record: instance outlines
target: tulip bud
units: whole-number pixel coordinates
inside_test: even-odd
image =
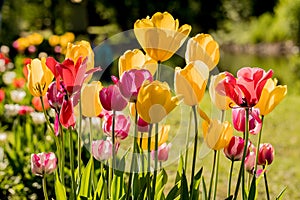
[[[232,160],[233,161],[241,161],[242,159],[243,154],[244,146],[245,143],[243,138],[237,136],[233,136],[230,141],[227,147],[224,148],[224,153],[228,159]]]
[[[43,176],[47,174],[50,174],[55,171],[55,170],[57,166],[57,159],[54,153],[53,152],[47,153],[42,152],[44,153],[32,154],[31,157],[31,167],[32,173],[38,176]]]
[[[258,160],[258,165],[269,165],[273,162],[274,158],[275,151],[272,145],[268,143],[263,143],[265,144],[261,144],[259,149]]]
[[[112,142],[109,140],[97,140],[92,142],[92,153],[95,159],[99,161],[101,161],[108,160],[112,155]]]
[[[169,151],[172,145],[171,144],[170,142],[169,144],[163,143],[162,145],[158,147],[157,153],[158,155],[157,160],[160,161],[166,161],[168,159]],[[155,159],[155,150],[152,150],[151,152],[151,156],[154,161]]]
[[[253,144],[250,144],[248,149],[249,151],[249,152],[244,161],[244,164],[246,171],[250,173],[251,174],[253,174],[254,167],[255,165],[256,153],[256,149]]]

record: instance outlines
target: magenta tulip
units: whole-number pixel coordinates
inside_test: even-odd
[[[141,86],[145,80],[153,81],[153,78],[151,74],[148,70],[143,69],[137,70],[139,69],[130,69],[132,70],[125,71],[122,75],[118,83],[118,85],[120,89],[120,91],[125,98],[132,102],[136,101],[139,90]]]
[[[157,156],[158,161],[167,161],[169,153],[169,151],[172,145],[170,144],[172,143],[166,144],[168,143],[163,143],[163,144],[159,146],[157,151],[158,157]],[[151,150],[151,155],[153,160],[155,160],[155,150],[153,150],[152,152]]]
[[[233,161],[241,161],[242,159],[244,147],[245,143],[243,138],[237,136],[233,136],[230,141],[227,147],[224,148],[224,153],[228,159],[232,160]]]
[[[245,132],[245,123],[246,113],[244,108],[233,108],[232,111],[232,119],[234,127],[236,130],[241,132]],[[260,118],[259,109],[255,108],[251,108],[249,111],[249,131],[250,133],[255,135],[255,134],[259,133],[260,130],[262,126],[262,122]]]
[[[96,160],[100,161],[104,161],[107,160],[112,157],[112,144],[111,140],[97,140],[92,142],[92,154]]]
[[[119,114],[115,115],[115,123],[114,132],[114,136],[122,140],[126,138],[128,135],[130,127],[130,118],[125,116],[122,114]],[[106,115],[104,118],[103,125],[103,129],[106,134],[111,137],[112,131],[112,126],[113,116],[112,114],[110,115]]]
[[[142,118],[139,117],[137,123],[137,127],[139,132],[148,132],[149,128],[149,123],[145,122]]]
[[[31,167],[32,173],[38,176],[43,176],[47,174],[50,174],[56,170],[57,164],[57,159],[54,153],[53,152],[47,153],[46,153],[42,152],[44,153],[32,154],[31,157]]]
[[[275,151],[272,145],[268,143],[264,143],[260,145],[258,157],[258,165],[269,165],[273,162],[274,158]]]
[[[220,82],[217,86],[217,91],[222,95],[227,96],[233,100],[238,106],[243,107],[251,107],[255,106],[258,102],[260,98],[263,89],[268,79],[272,77],[274,71],[270,70],[267,72],[260,68],[255,68],[245,67],[240,69],[237,73],[237,79],[230,73],[226,71],[226,75],[225,79]]]
[[[100,100],[102,105],[105,110],[110,111],[112,110],[117,111],[121,111],[126,107],[128,102],[127,101],[123,96],[120,91],[118,86],[116,85],[110,85],[110,86],[102,88],[102,89],[100,92]]]
[[[54,82],[52,82],[49,86],[48,90],[46,94],[50,106],[57,111],[60,109],[64,100],[65,94],[66,96],[66,91],[64,89],[65,87],[63,82],[61,80],[60,82],[60,87],[57,87],[57,84]]]

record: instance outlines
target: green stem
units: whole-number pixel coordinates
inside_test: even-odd
[[[153,194],[155,194],[156,180],[157,176],[158,162],[158,123],[156,123],[155,126],[155,146],[154,153],[155,151],[154,165],[154,169],[153,184]]]
[[[190,192],[191,190],[191,198],[193,198],[193,185],[195,169],[197,153],[197,149],[198,135],[198,129],[197,118],[196,105],[194,105],[193,107],[192,105],[192,110],[194,115],[195,131],[194,145],[193,160],[192,166],[191,179]]]
[[[60,155],[61,153],[61,157],[60,159],[61,163],[60,176],[62,184],[64,185],[65,182],[64,177],[65,177],[64,174],[65,158],[65,152],[64,139],[64,135],[63,128],[61,124],[59,124],[59,128],[60,134],[59,133],[61,140],[61,146],[60,151],[61,151]]]
[[[245,127],[245,139],[244,137],[245,143],[243,152],[243,156],[241,161],[241,165],[239,171],[238,178],[236,186],[233,200],[236,200],[238,195],[239,189],[240,184],[242,176],[244,176],[244,161],[246,156],[248,145],[249,129],[248,131],[249,117],[249,107],[245,108],[246,113]],[[244,199],[244,194],[242,194],[242,198]],[[241,191],[244,191],[244,187],[243,190]]]
[[[92,124],[92,119],[93,118],[89,117],[89,121],[90,133],[90,155],[91,159],[93,159],[92,148],[93,137]],[[94,177],[93,179],[94,175],[94,168],[93,166],[95,165],[92,165],[91,174],[91,178],[92,176],[91,180],[91,184],[93,188],[95,188],[94,183]],[[80,148],[79,146],[78,148]]]
[[[265,165],[263,165],[264,173],[264,179],[266,192],[267,198],[267,200],[270,200],[269,190],[268,186],[267,175],[265,169]]]
[[[228,198],[230,196],[231,190],[231,183],[233,170],[234,162],[234,160],[232,160],[231,163],[229,175],[228,188]]]
[[[113,110],[113,114],[112,129],[112,149],[113,147],[112,152],[112,179],[113,181],[115,167],[116,163],[115,152],[115,118],[116,112],[117,111]]]
[[[192,110],[191,108],[189,118],[188,129],[186,141],[186,145],[185,150],[186,148],[185,161],[185,168],[184,166],[185,171],[187,170],[188,154],[189,153],[188,150],[189,140],[190,134],[191,124],[192,114]]]
[[[211,198],[212,184],[213,186],[214,175],[216,166],[216,162],[217,152],[215,149],[214,152],[213,163],[211,176],[210,181],[210,183],[208,195],[208,200],[212,199]]]
[[[74,149],[73,145],[72,130],[70,126],[69,131],[69,148],[70,160],[71,176],[71,199],[75,199],[76,197],[75,175],[74,162]]]
[[[55,135],[55,133],[54,129],[51,124],[49,120],[48,116],[46,112],[43,100],[43,98],[41,95],[40,98],[41,102],[44,115],[47,123],[53,134]]]
[[[217,155],[216,166],[216,174],[215,178],[214,193],[214,200],[216,200],[216,196],[217,190],[218,180],[219,166],[219,157],[220,151],[217,151]]]
[[[80,94],[79,109],[79,128],[77,136],[79,137],[77,137],[78,153],[77,157],[78,161],[78,180],[80,179],[81,173],[81,141],[82,125],[82,107],[81,96]],[[91,152],[92,154],[92,151]]]
[[[160,72],[161,66],[160,68],[161,64],[161,61],[158,61],[158,67],[156,73],[156,80],[160,80]]]
[[[147,159],[147,192],[148,200],[151,200],[151,187],[150,183],[151,185],[150,175],[151,171],[150,173],[151,167],[151,142],[152,130],[153,124],[149,124],[148,137],[148,141],[147,148],[148,146]]]
[[[263,123],[264,117],[263,114],[261,120],[262,124],[258,137],[257,144],[257,148],[255,162],[254,174],[256,174],[257,170],[258,160],[259,151],[261,140],[262,133]],[[256,177],[255,175],[254,177]]]
[[[45,200],[48,200],[48,197],[46,185],[46,178],[45,175],[42,179],[42,183],[44,196]]]

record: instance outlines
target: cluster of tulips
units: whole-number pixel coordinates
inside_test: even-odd
[[[134,22],[134,33],[143,50],[135,49],[126,51],[118,60],[119,77],[112,76],[112,85],[104,86],[98,80],[91,80],[92,73],[102,68],[94,68],[94,54],[87,40],[68,44],[64,61],[60,63],[51,57],[33,59],[28,66],[28,89],[32,95],[40,98],[44,108],[43,97],[47,96],[49,105],[55,110],[55,119],[50,118],[46,109],[43,109],[50,133],[55,139],[57,152],[32,154],[31,164],[33,173],[43,177],[44,196],[47,200],[46,175],[56,171],[55,192],[58,199],[66,199],[66,188],[70,182],[69,198],[120,199],[200,199],[200,182],[203,186],[201,191],[203,199],[217,199],[218,168],[220,151],[232,162],[231,166],[228,187],[228,199],[238,199],[241,184],[242,199],[254,199],[256,195],[257,178],[263,174],[266,180],[267,167],[274,160],[274,149],[271,144],[261,142],[263,120],[286,95],[287,87],[278,85],[276,79],[272,79],[273,70],[265,71],[259,68],[246,67],[239,70],[236,77],[227,71],[210,76],[210,72],[218,64],[220,55],[218,43],[208,34],[199,34],[188,39],[185,54],[186,67],[176,67],[174,77],[174,93],[168,83],[160,81],[162,63],[170,59],[182,45],[190,34],[191,26],[186,24],[179,27],[179,22],[168,13],[157,12],[152,16]],[[179,104],[184,104],[191,108],[191,116],[189,123],[193,122],[195,130],[192,163],[188,164],[188,144],[185,155],[178,155],[180,159],[175,184],[167,194],[164,190],[167,180],[167,175],[161,164],[168,159],[169,152],[172,151],[171,144],[168,140],[169,125],[162,122]],[[198,117],[203,118],[202,127],[204,144],[214,152],[212,172],[208,191],[201,176],[203,168],[197,169],[197,158],[199,134]],[[81,158],[83,119],[90,119],[89,141],[90,159],[85,167]],[[210,118],[199,105],[205,94],[209,78],[210,78],[209,93],[213,105],[220,110],[221,118]],[[70,180],[66,181],[65,168],[65,135],[69,136]],[[121,156],[118,151],[123,141],[129,138],[130,127],[133,127],[132,146],[125,155]],[[235,191],[231,192],[233,164],[240,160],[240,166]],[[96,138],[92,123],[92,118],[101,119],[101,138]],[[247,170],[253,178],[247,190],[245,184],[245,174]],[[73,138],[77,135],[77,163],[75,160]],[[232,123],[225,119],[226,110],[232,110]],[[249,140],[249,134],[257,135],[257,144]],[[187,180],[186,172],[189,165],[191,169],[190,181]],[[243,136],[233,136],[234,129],[238,132],[242,132]],[[100,160],[100,171],[93,167]],[[125,163],[129,164],[129,170],[125,173]],[[125,112],[126,107],[129,112]]]

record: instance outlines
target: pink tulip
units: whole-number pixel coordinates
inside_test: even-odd
[[[251,174],[253,174],[255,165],[256,153],[256,149],[254,145],[252,144],[250,144],[249,149],[249,153],[246,157],[244,161],[244,164],[246,171],[250,173]]]
[[[100,92],[100,100],[103,107],[105,109],[109,111],[113,110],[116,111],[121,111],[126,107],[128,102],[127,101],[120,92],[119,87],[116,85],[111,85],[105,88],[105,86]]]
[[[92,154],[96,160],[100,161],[104,161],[107,160],[112,157],[112,142],[109,140],[97,140],[92,142]]]
[[[232,111],[232,119],[234,127],[237,131],[244,132],[245,132],[245,123],[246,113],[244,108],[233,108]],[[259,133],[260,130],[262,125],[262,120],[261,122],[260,116],[259,109],[255,108],[251,108],[249,111],[249,131],[250,133],[255,135],[255,134]]]
[[[122,75],[118,83],[118,85],[120,89],[121,94],[127,99],[132,102],[136,101],[139,90],[141,86],[145,80],[153,81],[153,78],[151,74],[148,70],[143,69],[137,70],[139,69],[130,69],[132,70],[125,71]]]
[[[114,133],[115,137],[116,137],[122,140],[126,138],[128,135],[130,127],[130,118],[125,116],[122,114],[116,114],[115,117],[115,122]],[[104,132],[109,136],[111,137],[112,131],[113,114],[109,115],[107,115],[104,117],[103,128]]]
[[[57,84],[54,82],[53,82],[50,84],[47,92],[46,95],[48,99],[49,105],[56,110],[59,110],[62,105],[62,104],[64,100],[65,94],[66,96],[66,91],[64,89],[65,87],[63,82],[61,80],[60,83],[60,87],[57,87]]]
[[[157,151],[158,155],[157,159],[159,160],[157,161],[167,161],[169,153],[169,151],[172,145],[171,144],[171,143],[168,144],[164,143],[163,144],[159,146]],[[151,151],[151,156],[154,161],[155,159],[155,150]]]
[[[139,117],[137,123],[137,127],[139,132],[148,132],[149,128],[149,123],[145,122],[142,118]]]
[[[20,115],[24,115],[32,113],[34,110],[32,107],[24,105],[20,106],[20,108],[18,114]]]
[[[5,90],[4,89],[0,89],[0,102],[1,104],[3,100],[4,102],[5,96]]]
[[[255,106],[258,102],[260,98],[262,91],[267,80],[272,77],[274,71],[270,70],[267,72],[260,68],[255,68],[245,67],[240,69],[237,73],[237,79],[230,73],[226,71],[226,78],[219,83],[216,88],[218,92],[222,95],[227,96],[233,100],[238,106],[243,107],[251,107]]]
[[[264,143],[260,145],[258,157],[258,165],[269,165],[273,162],[274,158],[275,151],[272,145],[268,143]]]
[[[38,176],[43,176],[47,174],[50,174],[55,171],[55,170],[57,166],[57,159],[54,153],[53,152],[47,153],[42,152],[44,153],[32,154],[31,157],[31,167],[32,173]]]
[[[245,143],[243,138],[237,136],[233,136],[230,141],[227,147],[224,148],[224,154],[225,154],[227,158],[233,161],[241,161],[242,159],[244,148]]]

